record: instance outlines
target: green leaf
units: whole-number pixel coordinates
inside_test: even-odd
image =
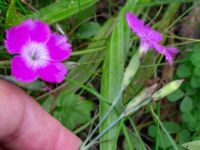
[[[199,76],[200,76],[200,66],[196,66],[194,70],[194,75]]]
[[[11,0],[10,4],[9,5],[8,9],[6,13],[6,26],[10,27],[11,26],[14,24],[15,20],[18,16],[16,12],[16,7],[15,6],[16,0]]]
[[[77,63],[79,64],[83,64],[84,65],[79,65],[73,69],[69,72],[67,78],[72,79],[83,84],[89,80],[92,75],[96,73],[98,67],[101,63],[105,55],[105,51],[96,51],[98,52],[91,53],[81,56]],[[112,31],[113,22],[113,18],[110,18],[100,30],[97,35],[93,38],[92,42],[89,44],[88,49],[96,48],[97,47],[101,47],[105,45],[105,41],[104,40],[108,38],[110,34],[110,31]],[[71,83],[69,83],[67,81],[66,88],[69,90],[74,92],[80,88],[81,87]],[[106,49],[105,47],[104,49]],[[94,62],[96,63],[93,63]]]
[[[200,77],[196,76],[192,76],[191,79],[190,83],[193,88],[199,88],[200,86]]]
[[[179,89],[177,90],[171,94],[167,97],[170,102],[175,102],[182,98],[185,94],[182,90]]]
[[[88,22],[84,24],[80,26],[80,27],[77,34],[78,37],[83,39],[87,39],[92,37],[96,35],[99,31],[101,27],[97,22]]]
[[[71,16],[80,12],[83,10],[88,8],[98,2],[98,0],[64,0],[62,1],[58,1],[54,3],[52,3],[47,6],[42,8],[37,12],[35,12],[29,15],[23,16],[19,18],[18,19],[15,23],[17,24],[18,23],[28,18],[37,18],[41,20],[42,21],[46,22],[50,24],[52,24],[70,17]]]
[[[121,85],[123,74],[125,61],[128,50],[130,35],[130,30],[127,25],[125,18],[125,13],[130,10],[133,9],[134,3],[134,1],[130,0],[129,0],[123,8],[122,8],[120,13],[116,21],[116,23],[114,29],[112,33],[111,38],[108,44],[107,53],[104,64],[103,68],[103,72],[101,86],[101,92],[102,96],[106,98],[111,104],[113,100],[119,91]],[[115,150],[117,145],[117,141],[120,129],[120,127],[118,123],[117,125],[107,132],[101,139],[101,141],[107,141],[105,142],[101,142],[100,145],[100,149],[103,150]],[[117,118],[119,114],[115,111],[112,111],[106,119],[102,124],[100,128],[100,132],[101,131],[106,128]],[[100,116],[103,116],[107,111],[110,106],[106,103],[102,101],[100,101]],[[119,104],[116,108],[116,110],[120,111],[119,108]]]
[[[140,0],[138,4],[140,6],[151,6],[164,4],[175,3],[191,2],[196,2],[200,0]]]
[[[153,138],[155,138],[157,134],[157,129],[155,125],[150,125],[148,128],[148,135]]]
[[[129,149],[134,150],[132,149],[137,150],[141,150],[141,145],[139,144],[140,142],[138,138],[134,132],[133,132],[127,128],[127,134],[126,132],[127,135],[125,136],[129,136],[132,147],[132,148],[129,147],[130,143],[128,143],[125,139],[123,142],[123,150],[131,150]]]
[[[184,78],[190,76],[191,74],[191,69],[189,68],[190,67],[185,64],[181,64],[183,65],[180,65],[177,69],[176,75],[180,78]]]
[[[158,142],[159,146],[160,147],[164,149],[171,147],[172,145],[167,136],[167,135],[162,132],[159,132],[159,137],[158,141],[159,143]]]
[[[200,58],[199,60],[200,56],[200,52],[198,51],[196,51],[192,54],[190,59],[193,65],[198,66],[200,63]]]
[[[190,95],[194,95],[199,91],[196,89],[191,87],[190,83],[188,81],[188,86],[186,88],[186,95],[192,96]]]
[[[187,127],[187,129],[193,132],[193,131],[197,130],[197,129],[199,126],[198,119],[197,121],[196,116],[193,116],[195,115],[190,112],[184,112],[184,114],[183,112],[181,116],[183,121]]]
[[[177,137],[179,144],[182,144],[191,140],[191,136],[189,131],[185,129],[181,130],[178,134]]]
[[[182,100],[182,101],[180,105],[180,110],[183,112],[190,112],[193,108],[193,103],[191,98],[187,96]]]
[[[170,134],[171,133],[175,133],[179,132],[181,128],[180,127],[178,123],[173,122],[169,122],[165,121],[167,122],[163,122],[163,124]]]
[[[170,141],[169,141],[167,136],[161,131],[160,130],[158,136],[157,133],[157,129],[155,125],[152,125],[148,127],[148,135],[153,138],[156,138],[157,135],[158,137],[159,135],[158,142],[159,147],[163,148],[167,148],[171,146],[172,145]]]
[[[88,100],[84,100],[80,99],[80,96],[76,95],[75,95],[71,92],[65,90],[65,91],[58,96],[56,100],[56,110],[55,110],[53,115],[64,125],[71,130],[75,128],[77,125],[85,123],[91,119],[91,114],[90,114],[94,107],[93,103],[92,102]]]
[[[52,106],[52,105],[54,101],[55,100],[51,97],[53,96],[49,96],[42,104],[42,106],[46,111],[50,113]]]
[[[183,144],[183,148],[184,147],[188,150],[199,150],[200,148],[200,140],[195,140],[197,141],[193,141],[188,143]]]
[[[0,75],[0,79],[1,78],[8,81],[13,83],[23,88],[34,91],[45,91],[46,87],[47,87],[45,83],[43,81],[37,80],[33,82],[29,83],[25,82],[19,82],[15,80],[13,76],[6,76]]]

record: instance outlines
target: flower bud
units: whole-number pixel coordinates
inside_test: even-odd
[[[122,82],[122,86],[124,90],[130,83],[132,79],[136,73],[140,65],[140,61],[139,54],[137,51],[132,57],[125,71],[124,76]]]
[[[168,95],[177,90],[180,86],[184,80],[177,80],[173,81],[167,84],[162,88],[156,92],[154,93],[152,97],[153,101],[156,101],[163,98]]]
[[[129,102],[124,111],[123,113],[125,117],[126,116],[136,111],[146,104],[151,100],[151,96],[154,92],[156,90],[157,84],[157,83],[149,87],[145,88],[135,97]]]

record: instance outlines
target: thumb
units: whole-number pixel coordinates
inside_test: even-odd
[[[41,106],[34,101],[31,97],[25,94],[22,90],[15,86],[5,81],[0,80],[0,122],[1,120],[0,127],[0,147],[4,147],[11,150],[44,150],[78,150],[81,143],[81,141],[78,137],[68,130],[63,127],[60,123],[43,110]]]

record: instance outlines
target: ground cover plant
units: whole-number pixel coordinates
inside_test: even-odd
[[[200,20],[199,15],[200,9],[199,0],[101,0],[39,0],[35,1],[29,0],[0,0],[0,77],[22,88],[31,96],[50,114],[59,120],[62,124],[80,137],[83,142],[79,150],[95,149],[106,150],[184,150],[200,150],[200,144],[200,101],[200,59],[199,28]]]

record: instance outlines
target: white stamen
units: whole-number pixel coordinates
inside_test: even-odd
[[[148,43],[142,42],[139,47],[139,56],[141,56],[141,57],[149,50],[149,46]]]
[[[21,55],[24,59],[27,65],[33,69],[36,69],[44,67],[47,65],[50,59],[50,57],[47,49],[45,45],[43,44],[31,41],[32,42],[27,43],[22,49]]]

